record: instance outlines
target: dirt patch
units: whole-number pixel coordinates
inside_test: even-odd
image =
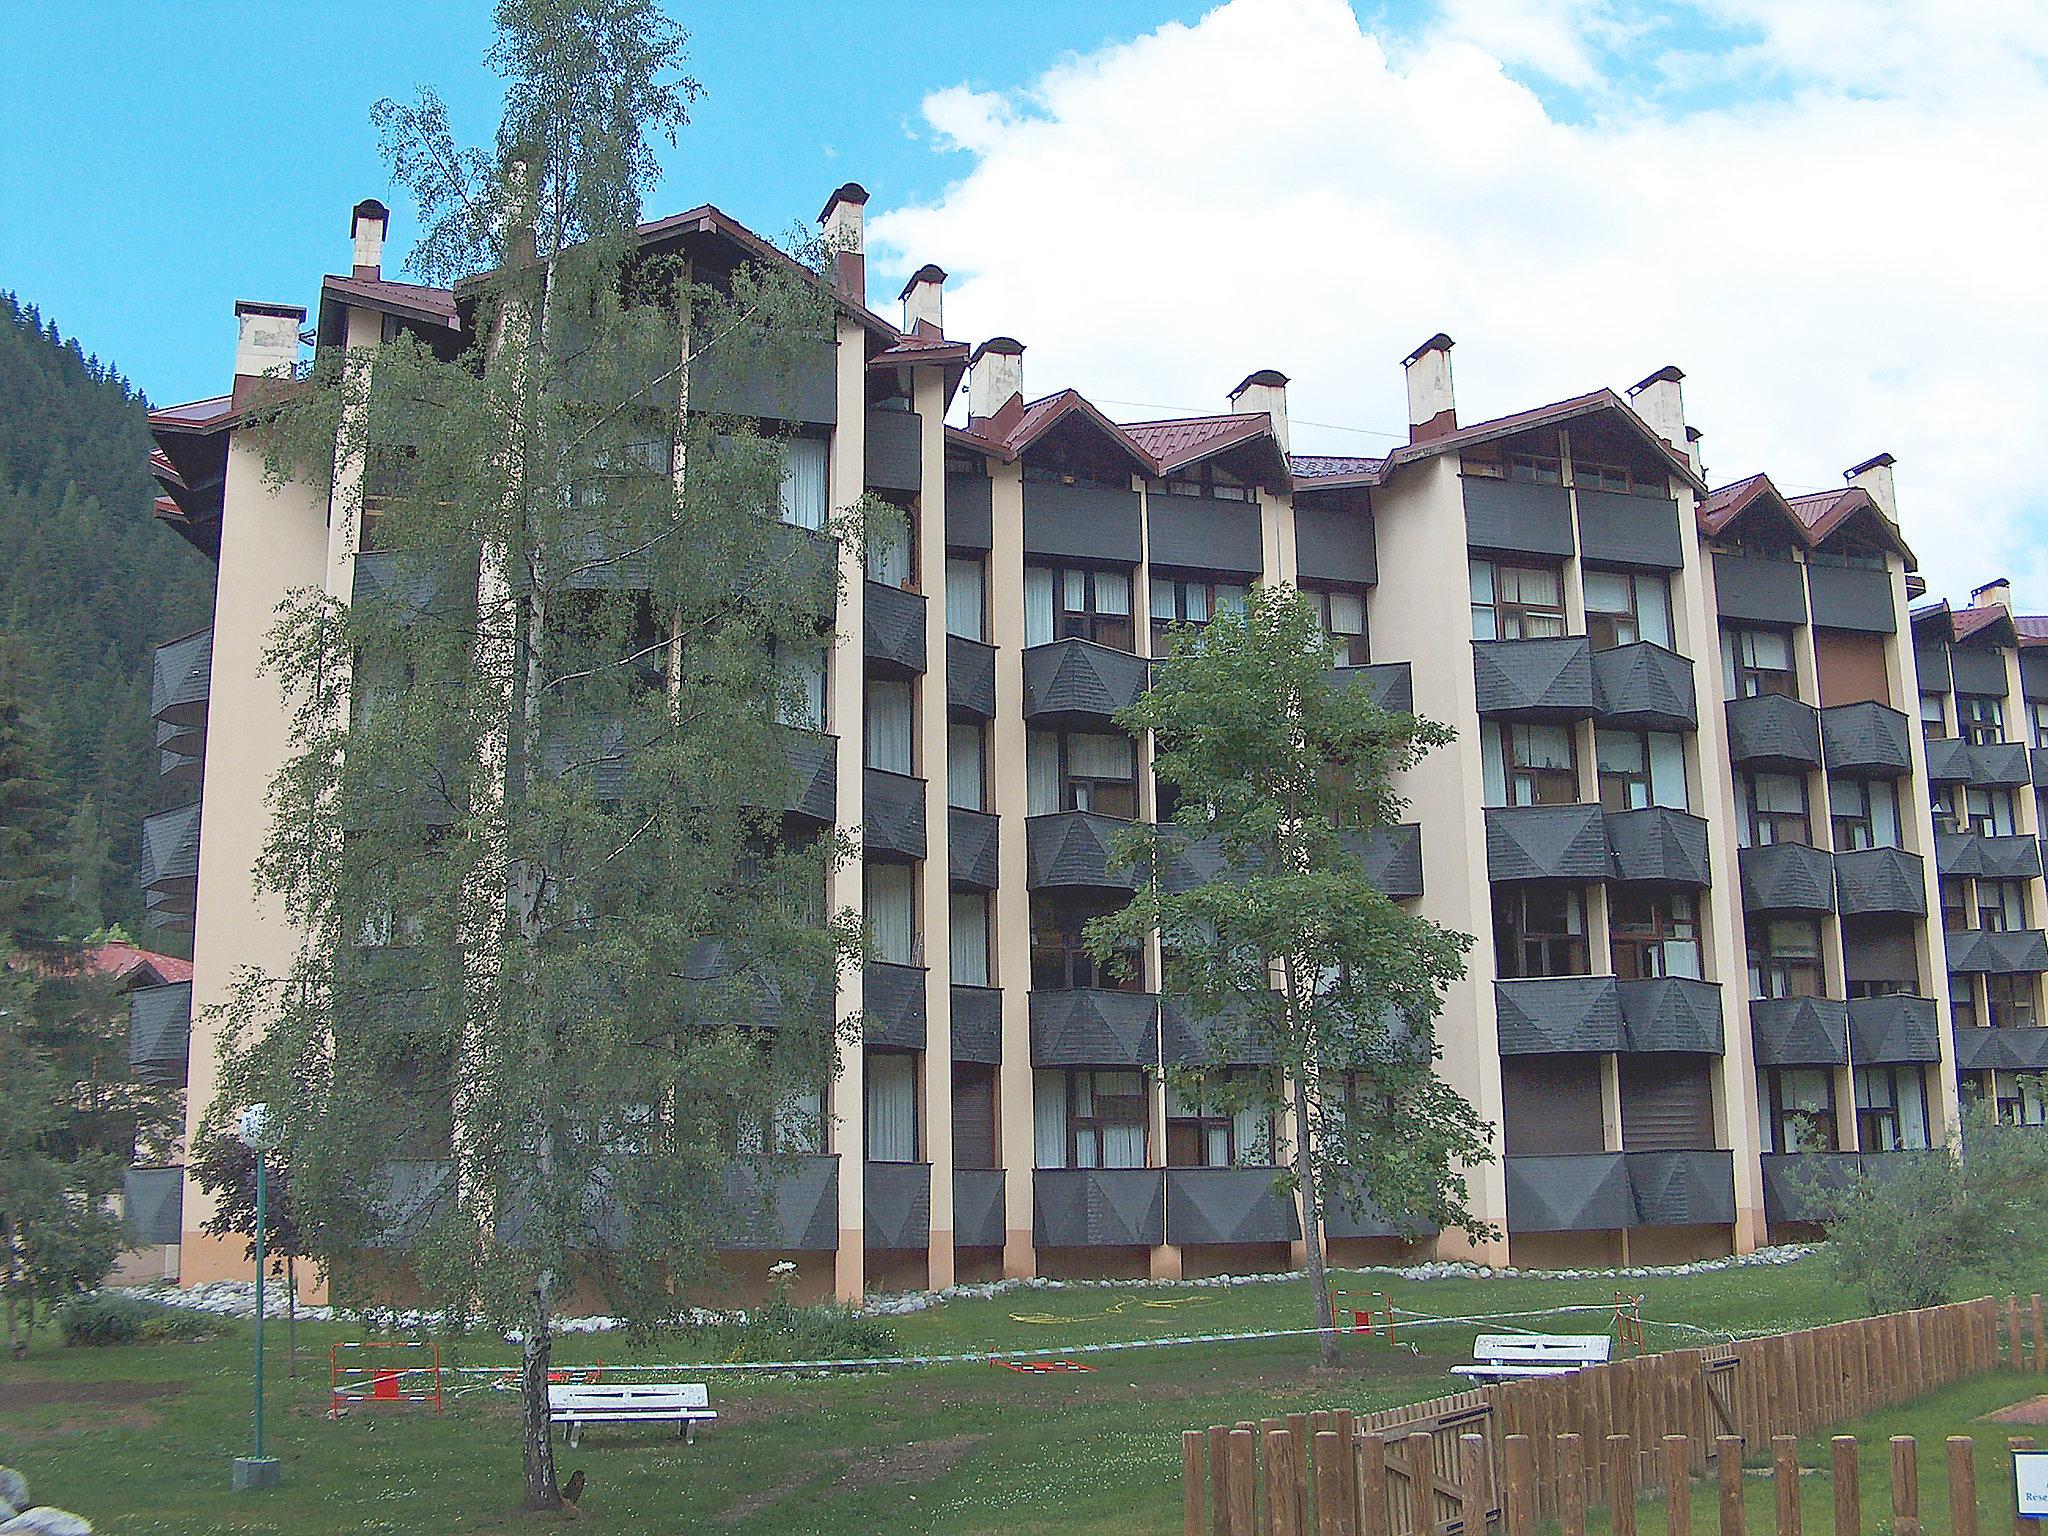
[[[183,1381],[143,1381],[114,1379],[94,1382],[72,1382],[45,1380],[16,1381],[9,1384],[6,1394],[4,1410],[8,1412],[49,1406],[92,1405],[128,1406],[180,1395],[187,1389]]]
[[[988,1438],[987,1434],[973,1433],[908,1444],[850,1466],[835,1480],[835,1487],[848,1492],[886,1485],[930,1483],[945,1475],[979,1444]]]
[[[731,1524],[742,1522],[762,1513],[773,1504],[808,1484],[827,1464],[816,1457],[799,1460],[778,1482],[751,1491],[727,1506],[720,1514],[721,1521]]]
[[[66,1418],[51,1426],[9,1426],[9,1437],[25,1442],[38,1442],[83,1433],[102,1433],[110,1429],[148,1429],[156,1427],[162,1422],[162,1415],[147,1409],[129,1408],[89,1418]]]
[[[2031,1425],[2048,1424],[2048,1396],[2039,1396],[1982,1416],[1990,1422]]]

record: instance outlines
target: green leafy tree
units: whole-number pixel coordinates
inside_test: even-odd
[[[1451,737],[1445,726],[1379,708],[1364,691],[1332,682],[1333,653],[1312,612],[1290,588],[1257,589],[1241,614],[1222,614],[1199,631],[1181,629],[1147,693],[1116,718],[1131,733],[1154,733],[1158,781],[1179,793],[1170,823],[1125,833],[1120,854],[1146,875],[1128,907],[1088,925],[1088,944],[1100,960],[1125,967],[1155,931],[1161,943],[1164,989],[1204,1039],[1200,1060],[1171,1070],[1176,1088],[1203,1096],[1225,1113],[1254,1108],[1286,1132],[1275,1188],[1298,1199],[1322,1360],[1335,1365],[1338,1351],[1321,1240],[1331,1200],[1405,1224],[1487,1230],[1468,1210],[1463,1169],[1489,1159],[1489,1128],[1436,1071],[1432,1026],[1444,987],[1462,976],[1469,937],[1402,910],[1371,884],[1357,851],[1360,839],[1398,822],[1404,808],[1394,778]],[[1220,858],[1220,874],[1197,881],[1173,877],[1184,851],[1198,843]],[[1232,1070],[1242,1062],[1271,1062],[1271,1070]]]
[[[834,1020],[835,977],[858,959],[859,926],[828,908],[829,873],[849,850],[786,825],[805,667],[823,664],[843,542],[859,536],[859,503],[816,532],[783,522],[784,444],[719,406],[741,380],[783,390],[834,334],[835,307],[811,269],[777,251],[702,272],[634,235],[656,138],[672,136],[697,88],[678,73],[685,35],[642,0],[502,0],[492,61],[508,82],[497,152],[458,149],[434,96],[376,111],[395,173],[417,196],[424,227],[414,267],[457,288],[466,350],[405,333],[368,355],[328,350],[268,420],[270,473],[323,487],[362,530],[353,604],[306,591],[287,603],[267,659],[295,709],[295,752],[272,784],[272,831],[258,872],[306,939],[286,974],[243,973],[224,1013],[223,1103],[269,1102],[278,1117],[300,1236],[343,1294],[373,1285],[396,1257],[453,1314],[522,1331],[523,1481],[529,1506],[559,1503],[545,1402],[552,1312],[577,1287],[644,1333],[676,1322],[719,1247],[787,1158],[819,1147],[818,1108],[849,1021]]]
[[[256,1224],[256,1154],[240,1140],[231,1121],[245,1098],[231,1091],[217,1095],[208,1107],[187,1159],[188,1174],[215,1202],[213,1214],[202,1223],[202,1230],[213,1236],[241,1235],[247,1239],[247,1256],[254,1261]],[[265,1167],[264,1216],[265,1253],[272,1274],[284,1279],[287,1299],[287,1370],[296,1368],[296,1263],[307,1254],[304,1235],[292,1208],[289,1167],[273,1160]]]

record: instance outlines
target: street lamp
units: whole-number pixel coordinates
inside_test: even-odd
[[[265,1103],[248,1105],[240,1117],[237,1131],[239,1140],[254,1153],[256,1178],[254,1234],[256,1322],[254,1365],[253,1448],[251,1456],[234,1458],[231,1481],[233,1491],[254,1491],[277,1487],[281,1481],[281,1468],[277,1459],[264,1454],[264,1368],[266,1199],[267,1195],[265,1153],[277,1145],[276,1127]]]

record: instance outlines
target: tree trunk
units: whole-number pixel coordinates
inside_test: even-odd
[[[546,1275],[534,1288],[534,1316],[523,1340],[521,1374],[524,1468],[524,1507],[529,1510],[554,1509],[562,1506],[554,1461],[548,1402],[548,1385],[551,1356],[550,1318]]]
[[[1310,1131],[1309,1110],[1305,1079],[1296,1074],[1293,1085],[1295,1115],[1294,1160],[1300,1198],[1307,1271],[1318,1333],[1320,1364],[1334,1368],[1341,1362],[1323,1250],[1320,1189]]]

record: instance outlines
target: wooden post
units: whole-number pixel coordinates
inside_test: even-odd
[[[1303,1536],[1300,1485],[1291,1474],[1298,1465],[1291,1431],[1284,1428],[1268,1430],[1265,1438],[1266,1458],[1267,1529],[1271,1536]]]
[[[1182,1468],[1184,1504],[1184,1536],[1204,1536],[1205,1493],[1204,1484],[1205,1438],[1202,1431],[1190,1430],[1182,1434],[1183,1463]]]
[[[1405,1438],[1411,1516],[1409,1536],[1433,1536],[1440,1524],[1436,1516],[1436,1498],[1434,1486],[1434,1436],[1426,1432],[1414,1432]]]
[[[1853,1436],[1836,1436],[1831,1439],[1834,1518],[1834,1536],[1862,1536],[1860,1508],[1860,1483],[1857,1442]]]
[[[1352,1536],[1356,1529],[1355,1520],[1350,1518],[1344,1491],[1348,1473],[1342,1441],[1334,1429],[1315,1433],[1312,1457],[1315,1490],[1316,1536]]]
[[[2012,1536],[2036,1536],[2037,1520],[2019,1514],[2016,1495],[2012,1505]],[[2035,1442],[2032,1437],[2011,1437],[2008,1441],[2008,1452],[2035,1449]]]
[[[1977,1493],[1974,1470],[1973,1440],[1966,1436],[1949,1436],[1947,1442],[1948,1493],[1951,1536],[1977,1536],[1978,1526]],[[2016,1328],[2012,1338],[2015,1357],[2020,1349]],[[2010,1318],[2016,1323],[2016,1304]]]
[[[1291,1437],[1290,1446],[1294,1459],[1294,1475],[1301,1522],[1305,1528],[1309,1513],[1309,1505],[1311,1433],[1309,1415],[1304,1413],[1293,1413],[1286,1416],[1286,1423]]]
[[[1257,1536],[1255,1492],[1255,1432],[1248,1428],[1238,1428],[1228,1433],[1229,1477],[1228,1481],[1229,1513],[1227,1536]]]
[[[1488,1509],[1487,1487],[1488,1461],[1486,1438],[1482,1433],[1465,1433],[1460,1436],[1459,1481],[1460,1522],[1463,1536],[1486,1536]]]
[[[2044,1312],[2043,1299],[2041,1293],[2035,1293],[2030,1297],[2031,1328],[2033,1352],[2033,1369],[2038,1372],[2048,1370],[2048,1322],[2044,1322]]]
[[[1791,1435],[1778,1435],[1773,1438],[1773,1474],[1777,1536],[1801,1536],[1801,1513],[1798,1483],[1797,1438]]]
[[[1338,1436],[1340,1462],[1344,1470],[1341,1491],[1347,1532],[1357,1533],[1359,1522],[1359,1496],[1356,1461],[1357,1428],[1352,1410],[1339,1408],[1332,1415],[1333,1432]]]
[[[1536,1518],[1536,1468],[1533,1441],[1529,1435],[1510,1435],[1505,1441],[1506,1483],[1503,1505],[1504,1536],[1533,1536]]]
[[[1721,1536],[1744,1536],[1744,1511],[1742,1477],[1742,1442],[1738,1436],[1722,1436],[1717,1439],[1717,1468],[1719,1488],[1719,1522]]]
[[[1207,1433],[1207,1447],[1211,1484],[1211,1536],[1230,1536],[1229,1511],[1230,1469],[1229,1465],[1230,1429],[1226,1426],[1211,1426]]]
[[[1559,1515],[1561,1536],[1585,1536],[1585,1473],[1582,1437],[1575,1433],[1565,1433],[1557,1437],[1559,1477]]]
[[[1624,1434],[1614,1434],[1607,1437],[1607,1491],[1611,1514],[1611,1529],[1615,1536],[1636,1536],[1637,1526],[1636,1517],[1635,1462],[1632,1436]]]
[[[1683,1433],[1664,1436],[1664,1487],[1667,1509],[1667,1536],[1691,1536],[1691,1440]]]
[[[2005,1304],[2005,1329],[2007,1337],[2008,1351],[2005,1364],[2011,1369],[2020,1369],[2023,1363],[2023,1348],[2021,1340],[2019,1306],[2017,1296],[2009,1294]]]
[[[1359,1536],[1390,1536],[1391,1529],[1386,1472],[1386,1440],[1381,1434],[1371,1433],[1359,1437],[1356,1443],[1358,1518]]]
[[[1915,1439],[1910,1436],[1894,1436],[1890,1438],[1891,1458],[1891,1495],[1893,1514],[1893,1536],[1920,1536],[1919,1505],[1917,1479],[1917,1448]]]

